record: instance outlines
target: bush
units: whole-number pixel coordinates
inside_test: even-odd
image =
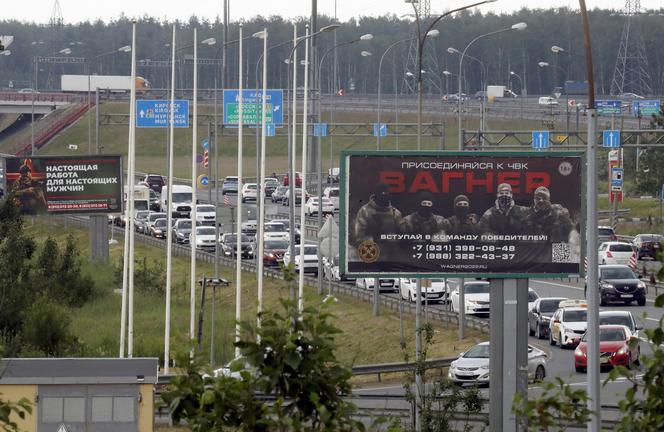
[[[134,286],[136,291],[146,293],[165,294],[166,276],[165,267],[161,261],[149,262],[146,256],[135,256],[134,273]],[[122,288],[123,278],[123,257],[120,256],[114,270],[114,282],[118,288]]]
[[[42,296],[31,306],[25,314],[23,330],[22,334],[24,343],[30,348],[36,350],[38,354],[49,356],[57,357],[75,353],[77,350],[78,341],[71,333],[69,328],[71,321],[69,317],[69,313],[66,309],[45,297]]]

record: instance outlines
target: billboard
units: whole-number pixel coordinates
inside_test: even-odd
[[[527,277],[557,277],[580,274],[581,268],[583,236],[582,173],[583,161],[581,153],[557,153],[548,155],[525,153],[370,152],[349,151],[342,154],[341,215],[342,234],[340,259],[343,272],[352,276],[387,276],[438,277],[442,276]]]
[[[117,213],[122,211],[122,163],[121,156],[56,156],[10,157],[6,159],[6,191],[13,195],[23,214],[33,214],[48,213],[52,214],[91,213]]]

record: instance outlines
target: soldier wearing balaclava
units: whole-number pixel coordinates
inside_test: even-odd
[[[446,219],[446,225],[445,232],[450,235],[461,235],[476,234],[478,231],[478,218],[476,214],[470,212],[470,202],[467,196],[462,194],[456,196],[454,200],[454,215]]]
[[[530,234],[543,234],[547,235],[547,241],[553,243],[568,242],[574,225],[567,209],[558,204],[552,204],[550,198],[550,192],[548,188],[541,186],[534,191],[533,203],[528,212],[525,225],[527,230]]]
[[[523,225],[526,215],[527,208],[515,204],[511,185],[502,182],[497,189],[497,197],[494,206],[488,209],[483,215],[480,220],[480,230],[483,233],[498,234],[513,234],[522,233],[524,228]]]
[[[357,213],[355,221],[355,239],[357,243],[367,240],[379,241],[381,234],[391,234],[398,233],[403,219],[400,211],[391,205],[389,188],[386,184],[378,183],[375,188],[374,192],[370,197],[369,202],[362,206]]]
[[[402,226],[402,232],[409,234],[436,234],[442,232],[446,220],[441,216],[433,213],[434,202],[432,193],[428,191],[423,191],[419,193],[416,201],[417,207],[416,211],[404,218]]]

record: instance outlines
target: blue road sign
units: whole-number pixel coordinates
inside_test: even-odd
[[[209,140],[210,139],[206,138],[202,140],[202,146],[204,150],[208,150],[209,148]]]
[[[633,115],[636,116],[640,115],[649,117],[649,116],[658,114],[660,110],[660,100],[636,100],[632,102],[631,109]]]
[[[549,131],[532,131],[532,147],[535,149],[544,149],[549,148],[550,144],[550,138]]]
[[[314,129],[313,127],[314,136],[319,137],[324,137],[328,136],[328,124],[326,123],[314,123]]]
[[[387,136],[387,125],[386,123],[382,123],[378,124],[379,123],[374,123],[373,126],[373,135],[376,136],[380,135],[381,136]]]
[[[620,147],[620,130],[603,130],[603,147],[608,148],[616,148]]]
[[[169,110],[170,100],[136,100],[136,127],[143,128],[165,128],[169,127]],[[189,101],[185,100],[175,100],[173,108],[173,120],[175,128],[189,128]]]
[[[203,186],[208,186],[209,184],[209,180],[207,176],[202,176],[200,179],[200,184]]]
[[[623,181],[624,169],[622,168],[617,168],[615,167],[611,169],[611,184],[612,188],[621,188],[623,185]]]
[[[595,100],[595,106],[597,110],[598,115],[604,115],[621,114],[621,110],[622,104],[620,100]]]
[[[244,89],[242,94],[243,104],[243,126],[254,127],[262,122],[262,90],[254,90]],[[270,89],[266,91],[266,102],[267,108],[266,119],[266,123],[273,123],[277,125],[283,124],[283,90]],[[224,111],[224,124],[227,126],[233,126],[238,124],[239,120],[239,90],[233,89],[223,91]]]
[[[266,126],[266,136],[270,137],[275,136],[276,132],[276,127],[274,123],[267,123]]]

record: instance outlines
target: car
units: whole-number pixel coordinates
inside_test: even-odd
[[[664,240],[664,236],[657,234],[639,234],[633,238],[632,245],[635,247],[637,260],[647,259],[652,260],[657,259],[657,255],[662,249],[662,243]]]
[[[478,100],[487,100],[487,96],[485,91],[477,91],[474,96],[475,99]]]
[[[553,97],[549,96],[543,96],[538,99],[538,103],[539,105],[550,106],[554,106],[558,105],[558,101]]]
[[[460,96],[458,93],[453,93],[451,94],[443,95],[442,99],[445,101],[453,101],[458,102],[460,98],[463,101],[468,100],[468,98],[467,94],[463,93],[462,92]]]
[[[269,222],[279,223],[283,224],[288,232],[290,237],[290,223],[289,219],[274,219]],[[294,231],[295,243],[299,243],[301,234],[300,230],[300,226],[296,223],[294,226]]]
[[[302,201],[302,189],[300,188],[296,188],[294,192],[295,196],[295,203],[296,205],[300,205]],[[285,195],[282,201],[282,205],[287,206],[289,205],[290,190]],[[309,194],[305,191],[305,202],[310,198]]]
[[[559,344],[561,348],[576,346],[585,332],[587,327],[587,307],[560,307],[553,315],[550,321],[549,328],[549,339],[550,345],[554,345]]]
[[[340,274],[339,263],[339,257],[338,255],[329,260],[327,257],[323,257],[323,265],[324,275],[326,279],[333,281],[353,283],[357,280],[351,277],[348,277],[344,274]]]
[[[290,235],[287,228],[283,223],[277,222],[268,222],[264,224],[263,237],[264,241],[275,240],[280,240],[284,241],[289,242],[290,238]]]
[[[216,224],[216,210],[214,205],[204,204],[197,204],[196,207],[196,219],[198,224],[204,225],[215,226]]]
[[[243,203],[249,201],[257,201],[258,185],[255,183],[244,183],[241,192],[241,200]]]
[[[465,310],[465,314],[484,315],[488,315],[490,311],[490,285],[488,281],[475,280],[473,281],[466,281],[464,284]],[[453,311],[458,313],[460,309],[459,302],[459,288],[457,287],[450,295],[450,299]]]
[[[162,218],[166,219],[167,218],[167,214],[162,212],[154,212],[150,213],[143,228],[143,233],[146,234],[152,235],[152,226],[154,225],[155,221]]]
[[[646,302],[646,286],[644,282],[640,280],[640,276],[635,275],[631,268],[625,265],[600,265],[598,275],[598,293],[600,297],[600,305],[605,306],[610,302],[623,302],[626,306],[635,300],[639,306],[644,306]],[[584,288],[584,292],[587,297],[587,283]]]
[[[285,196],[288,191],[289,188],[286,186],[278,186],[275,190],[271,195],[270,197],[272,202],[275,203],[282,203]]]
[[[162,175],[155,174],[146,174],[142,181],[147,184],[150,189],[157,193],[161,193],[162,187],[166,185],[166,182]]]
[[[616,241],[618,240],[613,228],[608,226],[598,226],[598,240],[599,244],[609,241]]]
[[[399,291],[399,279],[391,278],[378,278],[378,286],[379,292],[395,292]],[[374,282],[374,278],[357,278],[355,281],[355,285],[359,288],[371,291],[373,291],[375,287]]]
[[[142,210],[136,212],[133,222],[134,224],[135,231],[140,233],[144,233],[147,222],[149,216],[152,212],[148,210]]]
[[[634,339],[638,340],[626,326],[620,325],[599,325],[599,334],[600,368],[608,368],[616,366],[624,366],[630,369],[633,364],[640,365],[640,346],[638,342],[632,343]],[[577,372],[583,372],[587,370],[587,333],[585,333],[574,353],[574,358],[575,368]]]
[[[327,198],[323,197],[319,205],[319,197],[315,196],[310,197],[305,204],[305,212],[308,216],[312,216],[319,213],[319,209],[323,215],[327,214],[334,215],[334,206],[332,202]]]
[[[283,257],[285,252],[288,247],[288,242],[283,240],[277,239],[266,239],[263,244],[263,260],[264,266],[274,266],[278,267],[283,261]]]
[[[175,184],[171,186],[172,188],[172,203],[168,203],[168,186],[163,186],[160,195],[160,203],[161,211],[164,212],[170,211],[173,218],[190,218],[193,196],[193,191],[192,187],[188,185]]]
[[[323,193],[323,197],[327,198],[332,202],[335,211],[339,211],[339,187],[328,187],[324,189]]]
[[[271,196],[274,192],[280,185],[279,181],[275,178],[269,177],[264,179],[263,185],[266,197],[271,197]]]
[[[643,326],[637,322],[633,315],[630,311],[620,310],[601,310],[599,313],[599,325],[607,325],[611,324],[616,325],[623,325],[627,327],[633,335],[639,337]]]
[[[241,232],[246,235],[251,236],[255,236],[255,235],[257,231],[257,221],[254,219],[250,219],[241,224]]]
[[[421,297],[422,301],[433,302],[443,302],[447,301],[449,295],[449,291],[443,280],[437,279],[421,279]],[[399,290],[402,299],[416,302],[416,287],[417,279],[409,278],[401,278],[399,281]]]
[[[306,244],[304,247],[304,261],[303,266],[300,261],[300,244],[294,244],[294,259],[291,259],[290,250],[290,246],[286,251],[284,255],[284,265],[288,266],[293,261],[295,271],[299,273],[302,268],[305,273],[318,273],[318,247],[314,244]]]
[[[457,385],[469,384],[478,385],[489,385],[490,379],[490,346],[489,342],[481,342],[464,352],[455,360],[451,364],[448,371],[448,378]],[[542,350],[531,345],[528,345],[527,353],[528,357],[528,379],[536,382],[540,382],[544,380],[547,375],[547,369],[548,355]]]
[[[302,178],[301,173],[296,171],[295,174],[295,187],[297,188],[302,186]],[[289,174],[287,173],[286,173],[283,178],[283,185],[286,186],[290,186],[289,178]]]
[[[529,287],[528,290],[528,310],[530,310],[535,302],[539,297],[539,296],[533,289]]]
[[[205,226],[196,226],[196,248],[201,250],[214,251],[216,244],[215,240],[217,239],[215,227]]]
[[[539,297],[528,310],[529,335],[537,337],[539,339],[544,339],[548,337],[549,323],[552,316],[559,307],[560,302],[567,299],[560,297]]]
[[[19,90],[18,89],[18,93],[25,94],[29,94],[33,93],[35,94],[39,94],[40,92],[31,88],[23,88]]]
[[[237,176],[226,176],[222,184],[222,195],[233,193],[236,194],[238,193],[238,189],[239,179]]]
[[[636,258],[636,253],[630,243],[622,242],[602,242],[598,249],[598,263],[602,265],[607,264],[612,264],[629,265],[631,258]]]
[[[190,236],[192,229],[192,219],[178,219],[173,223],[172,236],[173,241],[177,244],[188,244],[190,240]]]
[[[167,225],[167,220],[164,216],[160,218],[155,220],[150,226],[150,234],[152,237],[165,239],[168,232]]]
[[[222,233],[219,240],[222,252],[224,256],[231,257],[237,256],[237,235],[234,233]],[[241,246],[241,258],[254,258],[254,246],[248,235],[242,234],[240,238]]]
[[[161,210],[160,197],[159,193],[154,191],[153,189],[149,189],[149,210],[157,212]]]
[[[340,168],[338,167],[328,168],[327,180],[327,184],[334,184],[339,183],[340,175]]]

